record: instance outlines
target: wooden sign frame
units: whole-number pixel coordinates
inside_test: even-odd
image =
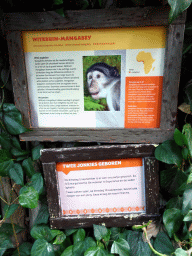
[[[86,227],[90,227],[94,224],[100,224],[105,223],[106,226],[111,227],[117,226],[118,227],[123,227],[138,224],[159,218],[159,184],[158,165],[158,161],[153,157],[155,146],[147,144],[143,145],[137,144],[139,145],[118,145],[102,146],[80,147],[69,148],[51,149],[47,149],[41,150],[41,159],[43,167],[45,181],[47,192],[48,204],[50,215],[50,226],[54,229]],[[59,186],[58,173],[56,169],[56,164],[61,162],[64,163],[80,161],[88,161],[118,159],[127,159],[130,158],[144,158],[145,198],[146,206],[145,213],[139,213],[135,212],[130,214],[126,213],[116,214],[90,214],[70,215],[72,216],[62,214],[61,203],[61,198],[59,194]]]
[[[168,18],[169,8],[161,7],[159,8],[147,7],[143,8],[117,9],[101,10],[68,11],[66,17],[64,18],[54,12],[34,13],[15,13],[5,14],[4,19],[3,28],[6,35],[8,45],[12,78],[15,102],[16,107],[21,111],[24,119],[24,123],[27,128],[32,128],[31,132],[20,135],[20,139],[24,141],[61,141],[72,142],[76,141],[87,142],[128,143],[160,143],[172,137],[175,126],[177,110],[178,87],[179,83],[183,42],[186,14],[185,12],[180,16],[171,24],[168,23]],[[165,60],[163,80],[160,126],[159,128],[112,128],[107,129],[103,128],[36,128],[31,127],[31,111],[30,107],[28,85],[22,40],[22,31],[29,31],[83,29],[108,28],[116,28],[143,27],[146,26],[167,26],[167,36],[165,52]]]

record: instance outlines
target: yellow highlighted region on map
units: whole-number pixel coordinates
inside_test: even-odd
[[[154,64],[155,58],[154,60],[150,52],[146,52],[142,51],[140,52],[139,52],[136,58],[138,62],[143,62],[144,66],[144,70],[145,74],[147,74],[151,71],[152,67],[153,62]]]

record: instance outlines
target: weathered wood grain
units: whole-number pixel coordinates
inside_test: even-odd
[[[168,19],[169,7],[162,6],[164,7],[155,7],[133,8],[123,8],[101,9],[85,10],[67,11],[67,17],[64,18],[58,14],[52,11],[48,12],[20,13],[9,13],[5,14],[4,19],[4,29],[7,31],[30,30],[63,29],[74,29],[97,28],[122,27],[149,26],[168,25]],[[172,24],[184,24],[185,22],[186,14],[184,11]]]

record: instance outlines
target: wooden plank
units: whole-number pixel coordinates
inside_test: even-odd
[[[155,220],[159,219],[159,215],[140,215],[126,214],[128,215],[123,214],[123,216],[110,216],[112,217],[107,216],[107,217],[103,216],[103,217],[99,216],[95,216],[94,219],[86,218],[80,218],[76,219],[68,218],[69,219],[61,218],[50,218],[50,227],[53,229],[59,229],[57,228],[63,229],[80,228],[84,227],[85,228],[91,227],[94,225],[92,224],[99,225],[104,225],[107,227],[127,227],[140,224],[146,223],[150,220]]]
[[[177,103],[179,86],[181,67],[182,52],[183,46],[184,33],[185,25],[170,25],[168,31],[168,36],[165,56],[166,56],[164,69],[163,88],[161,111],[161,122],[160,127],[163,129],[174,129],[176,121],[177,109]]]
[[[127,27],[161,25],[168,25],[168,19],[169,7],[162,6],[164,7],[155,7],[133,8],[124,8],[106,9],[96,10],[98,9],[89,10],[67,11],[67,17],[63,17],[56,13],[52,11],[48,12],[20,13],[9,13],[5,14],[4,19],[4,27],[5,31],[26,30],[66,29],[74,29],[97,28],[120,27]],[[186,13],[182,13],[174,22],[173,24],[185,24]]]
[[[134,145],[128,144],[130,145],[112,145],[98,146],[80,147],[66,148],[56,149],[46,149],[42,150],[41,162],[46,163],[58,162],[75,161],[79,161],[79,158],[81,161],[92,160],[118,159],[121,158],[121,159],[131,157],[140,157],[153,156],[154,154],[155,146],[150,144],[146,145],[140,144],[132,144]]]
[[[44,176],[47,193],[47,198],[49,210],[50,218],[53,218],[60,217],[61,209],[60,211],[59,202],[59,196],[57,180],[56,173],[56,167],[55,163],[43,163]]]
[[[49,141],[53,142],[57,141],[74,142],[88,142],[93,141],[91,142],[114,143],[160,143],[165,140],[172,139],[174,130],[152,129],[49,129],[34,129],[28,133],[24,133],[20,135],[20,140],[25,141]]]
[[[159,213],[159,185],[158,162],[154,157],[154,159],[150,157],[146,157],[145,160],[144,164],[145,170],[145,184],[146,202],[146,213],[149,214],[155,214]]]
[[[13,88],[15,104],[16,106],[23,116],[23,121],[26,127],[30,127],[30,111],[28,95],[28,88],[26,72],[24,57],[22,43],[21,36],[21,32],[14,32],[14,31],[7,34],[7,39],[9,54],[9,58],[11,70]]]

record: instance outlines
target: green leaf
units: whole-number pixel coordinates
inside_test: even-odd
[[[23,170],[20,164],[19,163],[15,163],[13,167],[14,168],[9,169],[9,177],[13,180],[14,180],[15,183],[19,185],[24,186],[24,181]]]
[[[120,238],[122,239],[118,239],[118,240],[113,242],[111,249],[111,253],[115,253],[120,255],[121,256],[126,256],[130,255],[130,248],[128,242],[124,239]]]
[[[164,162],[168,164],[174,164],[178,166],[181,165],[182,161],[182,156],[181,149],[173,140],[169,140],[164,142],[156,148],[155,152],[155,156],[157,160]]]
[[[184,250],[180,248],[176,249],[176,251],[174,253],[175,256],[188,256],[187,252]]]
[[[97,225],[93,224],[94,234],[94,235],[96,239],[96,240],[100,240],[105,237],[108,233],[108,229],[104,226]]]
[[[154,249],[160,253],[165,254],[171,255],[174,251],[174,248],[171,241],[167,235],[167,234],[163,232],[159,232],[157,235],[157,236],[154,243]]]
[[[10,135],[8,133],[4,132],[2,132],[0,136],[0,144],[3,149],[11,150],[9,149],[12,147]]]
[[[53,244],[48,243],[46,240],[42,239],[39,239],[35,241],[32,247],[31,254],[31,256],[55,256],[54,249],[52,245]]]
[[[185,160],[187,160],[190,152],[189,152],[188,148],[184,147],[183,149],[182,147],[181,153],[182,151],[182,155]]]
[[[32,209],[37,207],[38,203],[39,195],[37,191],[32,187],[27,187],[25,186],[20,189],[19,201],[20,205],[27,208],[31,208]]]
[[[73,240],[74,246],[77,242],[84,241],[85,237],[86,234],[84,229],[80,228],[82,229],[78,229],[78,231],[73,234]]]
[[[6,103],[4,103],[3,106],[3,113],[1,109],[0,112],[0,118],[3,119],[4,124],[8,132],[12,135],[18,135],[20,134],[28,131],[29,130],[25,128],[22,123],[22,116],[18,109],[17,110],[14,104]]]
[[[182,223],[183,217],[181,210],[174,208],[170,209],[168,209],[164,212],[163,217],[163,222],[170,238],[172,237],[174,233],[178,231]]]
[[[84,256],[84,254],[86,250],[85,246],[84,241],[79,241],[81,242],[76,242],[78,243],[74,244],[73,249],[73,256]]]
[[[187,180],[187,184],[190,184],[192,181],[192,173],[190,173]]]
[[[58,235],[57,235],[55,240],[54,240],[53,244],[60,244],[64,242],[66,238],[66,234],[65,236],[64,232],[60,231]]]
[[[111,238],[110,236],[111,240],[115,240],[119,239],[120,232],[120,228],[115,227],[111,227],[113,228],[110,228],[111,234]]]
[[[190,210],[184,218],[183,221],[189,222],[187,221],[192,221],[192,210]]]
[[[183,195],[183,203],[182,212],[184,215],[188,213],[188,211],[192,209],[192,188],[188,188],[190,189],[186,189]]]
[[[65,232],[66,236],[69,236],[77,231],[79,229],[66,229]]]
[[[9,237],[13,235],[14,235],[13,232],[12,224],[10,223],[3,223],[1,227],[0,228],[0,233],[1,233],[5,234]],[[18,233],[25,230],[24,228],[19,226],[20,225],[14,224],[16,234],[17,233]]]
[[[25,159],[22,163],[22,166],[28,177],[30,178],[36,173],[33,166],[33,162],[31,158],[27,158],[29,159]]]
[[[67,247],[61,255],[62,256],[73,256],[73,247],[75,246],[71,245],[68,247]]]
[[[177,196],[179,197],[174,197],[169,200],[166,205],[166,209],[176,208],[181,210],[182,209],[183,199],[184,198]]]
[[[151,256],[153,255],[151,250],[148,244],[149,243],[147,243],[143,241],[142,232],[136,231],[127,230],[122,233],[124,233],[126,238],[125,238],[128,243],[130,247],[130,256]],[[152,239],[151,242],[152,244]]]
[[[8,160],[10,161],[6,161],[2,163],[0,163],[0,176],[4,177],[9,176],[9,169],[13,168],[14,164],[13,160]]]
[[[47,241],[48,242],[50,242],[55,236],[53,232],[52,234],[52,231],[48,226],[44,225],[36,225],[38,226],[33,226],[33,227],[30,232],[31,236],[35,239],[43,239]]]
[[[43,180],[43,178],[41,174],[42,173],[35,173],[32,177],[30,183],[29,182],[30,186],[33,186],[38,193],[39,194],[41,194],[43,191],[43,183],[44,185]]]
[[[19,253],[18,255],[18,250],[16,249],[13,254],[12,256],[30,256],[31,254],[31,252],[32,244],[28,242],[26,242],[22,243],[19,247]]]
[[[6,218],[9,218],[17,209],[19,205],[17,204],[13,204],[9,206],[7,205],[4,206],[3,211],[6,213],[4,214]]]
[[[8,161],[12,159],[12,155],[11,155],[9,150],[5,149],[0,149],[0,163],[2,163],[6,161]]]
[[[96,244],[95,240],[91,237],[86,237],[84,241],[84,244],[85,250],[89,249],[91,247],[95,247],[96,245]]]
[[[108,256],[108,252],[100,247],[91,247],[87,250],[86,251],[84,255],[85,256]],[[66,255],[61,255],[64,256]]]
[[[32,151],[32,157],[33,161],[34,161],[40,158],[40,150],[44,148],[44,146],[40,144],[39,145],[33,148]]]
[[[187,142],[187,146],[189,150],[190,155],[192,158],[192,129],[190,124],[185,124],[183,127],[183,131],[182,131],[186,138]]]
[[[174,132],[174,139],[177,144],[178,145],[182,147],[185,145],[186,145],[186,139],[184,134],[183,134],[176,128]]]
[[[192,0],[168,0],[168,2],[171,8],[169,15],[169,21],[170,23],[174,21],[177,17],[191,5],[192,1]]]
[[[39,210],[36,219],[35,217],[34,225],[41,224],[47,224],[48,222],[49,217],[48,206],[44,204],[42,204]]]
[[[12,242],[8,236],[4,233],[1,233],[0,231],[0,256],[2,256],[6,250],[10,248],[14,248],[14,246]]]

